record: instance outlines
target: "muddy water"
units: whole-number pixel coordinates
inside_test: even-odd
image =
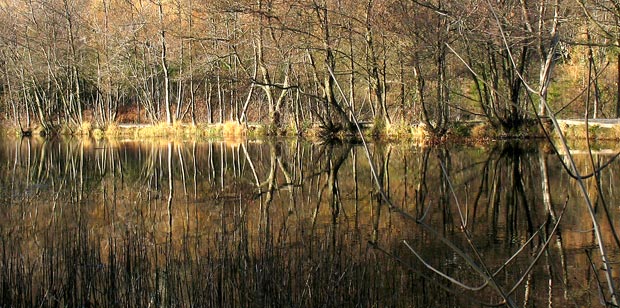
[[[499,143],[483,147],[447,146],[426,149],[412,146],[370,144],[369,149],[353,144],[316,145],[294,140],[235,142],[104,141],[23,139],[2,141],[0,148],[0,282],[0,306],[138,307],[155,306],[201,307],[205,306],[298,307],[370,306],[424,307],[475,306],[501,303],[507,299],[519,306],[601,306],[598,288],[607,289],[590,217],[577,184],[547,147],[539,144]],[[616,192],[620,164],[614,162],[601,172],[598,185],[593,177],[585,181],[612,261],[619,258],[609,220],[618,224],[620,197]],[[575,158],[583,174],[592,173],[592,162],[603,165],[612,155],[595,153],[594,158],[578,153]],[[618,271],[612,272],[617,284]]]

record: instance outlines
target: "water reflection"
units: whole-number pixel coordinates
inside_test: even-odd
[[[585,252],[595,244],[587,212],[579,203],[577,187],[563,171],[558,161],[537,144],[503,143],[488,147],[446,147],[424,148],[378,144],[369,147],[373,170],[363,147],[349,144],[315,145],[292,140],[239,143],[146,141],[109,142],[23,139],[3,141],[0,151],[0,197],[1,275],[0,301],[7,306],[297,306],[452,306],[502,302],[500,289],[519,305],[578,306],[598,303],[596,284],[597,269],[593,269]],[[613,164],[602,172],[599,194],[609,204],[618,204],[613,182],[619,167]],[[451,284],[447,276],[471,287],[486,283],[478,268],[486,268],[496,284],[474,291]],[[617,216],[617,207],[609,207],[610,222]],[[555,234],[553,228],[563,212],[562,222]],[[588,167],[587,159],[578,159],[581,166]],[[436,275],[431,267],[448,276]]]

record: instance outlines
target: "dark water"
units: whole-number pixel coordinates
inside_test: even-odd
[[[606,288],[591,221],[575,181],[563,169],[558,159],[542,144],[498,143],[483,147],[448,146],[429,148],[395,145],[369,145],[372,167],[361,145],[316,145],[290,140],[237,143],[144,141],[140,142],[49,141],[25,139],[2,141],[0,148],[0,307],[109,307],[113,306],[244,307],[465,307],[502,303],[502,292],[518,306],[602,306],[598,287]],[[620,165],[614,162],[601,173],[599,191],[593,178],[585,181],[595,204],[606,244],[615,248],[609,220],[617,223],[620,194],[616,194]],[[593,171],[587,155],[575,155],[583,174]],[[604,163],[611,155],[594,155],[595,162]],[[492,273],[494,282],[485,284],[484,273]],[[618,250],[609,248],[612,259],[617,259]],[[554,224],[561,216],[559,228],[553,233]]]

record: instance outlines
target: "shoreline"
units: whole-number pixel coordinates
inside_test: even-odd
[[[126,138],[131,139],[154,138],[196,139],[209,138],[246,138],[250,139],[280,137],[296,137],[306,139],[310,141],[329,141],[319,135],[321,128],[317,126],[296,129],[293,125],[279,129],[276,133],[271,132],[269,126],[261,123],[240,123],[233,121],[223,123],[201,123],[194,125],[190,123],[175,123],[171,125],[163,123],[150,124],[140,123],[117,123],[109,125],[105,128],[95,127],[89,123],[84,123],[81,127],[73,128],[62,127],[50,134],[35,125],[25,130],[11,125],[2,125],[2,135],[15,136],[87,136],[97,139],[111,139]],[[365,122],[360,124],[364,138],[391,142],[404,141],[410,141],[433,144],[457,140],[464,143],[474,143],[498,140],[525,139],[535,139],[546,138],[537,122],[530,125],[523,125],[522,129],[513,133],[507,133],[492,127],[489,123],[482,121],[469,121],[467,122],[457,122],[450,127],[445,135],[438,137],[434,137],[424,124],[395,123],[378,127],[370,123]],[[587,140],[614,141],[620,140],[620,119],[590,119],[586,130],[586,121],[582,119],[557,119],[566,141],[578,142]],[[328,139],[347,141],[354,141],[359,138],[359,133],[352,131],[346,132],[342,131]],[[550,136],[554,139],[560,138],[556,132],[549,128]]]

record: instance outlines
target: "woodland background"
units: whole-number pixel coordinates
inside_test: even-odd
[[[317,125],[329,133],[351,129],[353,120],[368,121],[380,127],[387,125],[424,123],[434,135],[443,135],[454,122],[483,120],[499,131],[519,131],[529,119],[548,115],[549,107],[557,117],[618,117],[620,113],[620,4],[613,0],[510,0],[506,1],[386,0],[349,1],[331,0],[272,1],[118,0],[1,0],[0,13],[0,110],[5,122],[25,130],[37,125],[47,131],[74,130],[87,123],[104,128],[113,123],[222,123],[228,121],[263,123],[274,133],[287,128],[299,132]]]

